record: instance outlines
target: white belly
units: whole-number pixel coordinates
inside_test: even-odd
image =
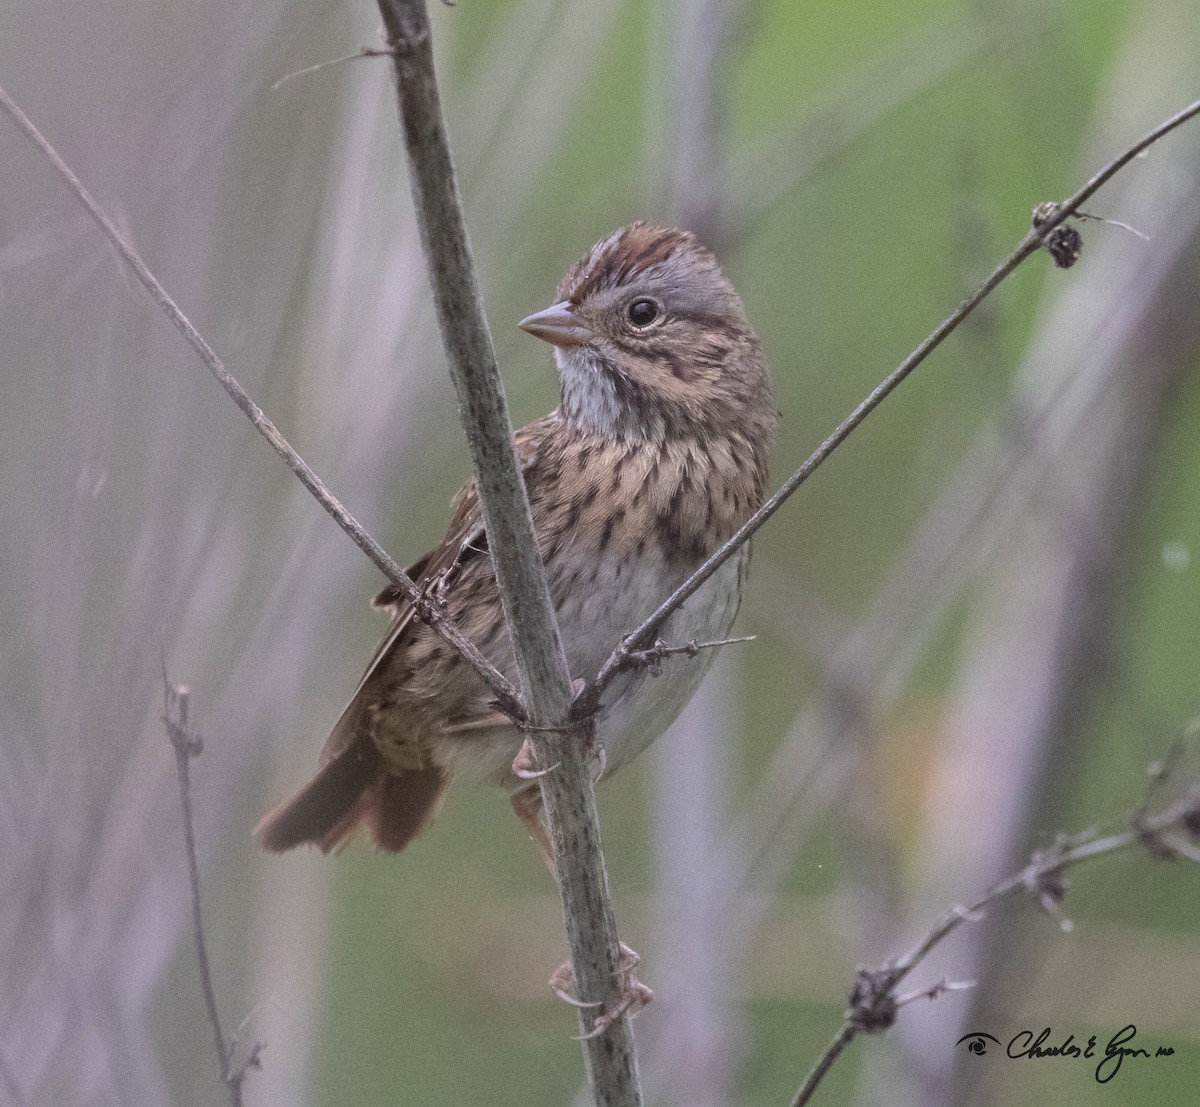
[[[699,685],[715,657],[715,650],[703,650],[693,658],[683,654],[666,657],[656,678],[644,666],[617,677],[606,692],[598,722],[598,736],[605,748],[609,773],[637,756],[673,722]],[[575,604],[566,604],[559,614],[565,649],[573,678],[593,678],[622,635],[636,628],[671,592],[683,578],[663,573],[632,588],[623,579],[597,583],[596,589]],[[736,616],[740,598],[739,579],[748,550],[744,546],[666,622],[658,636],[668,647],[727,638]],[[621,631],[609,637],[597,632],[597,627],[621,626]]]

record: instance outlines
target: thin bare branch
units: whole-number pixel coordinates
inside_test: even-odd
[[[185,849],[192,896],[194,938],[202,988],[209,1021],[213,1032],[222,1081],[227,1087],[232,1107],[243,1107],[242,1087],[249,1070],[261,1068],[262,1043],[254,1043],[243,1062],[234,1065],[234,1043],[227,1039],[222,1029],[205,937],[190,781],[190,762],[202,751],[202,740],[190,725],[188,716],[190,696],[187,686],[175,686],[168,680],[164,663],[163,677],[164,705],[161,717],[175,753],[181,805]]]
[[[630,1106],[642,1103],[636,1058],[627,1018],[608,1019],[621,1003],[621,951],[605,873],[591,772],[591,720],[583,729],[567,723],[573,690],[537,545],[525,489],[513,448],[512,428],[471,259],[434,70],[429,20],[424,0],[379,0],[389,45],[394,51],[400,118],[408,159],[410,182],[443,341],[471,454],[499,589],[518,666],[529,728],[527,738],[538,766],[557,766],[538,777],[555,853],[565,922],[579,998],[590,1005],[578,1009],[585,1060],[596,1104]]]
[[[976,986],[976,981],[951,981],[943,978],[926,988],[911,992],[897,998],[896,1005],[898,1009],[922,999],[933,1001],[950,992],[968,990]]]
[[[574,710],[578,716],[596,712],[604,689],[628,664],[632,652],[646,647],[666,620],[765,524],[837,448],[961,323],[1025,260],[1043,246],[1055,230],[1116,173],[1156,141],[1200,113],[1200,99],[1164,121],[1090,178],[1083,186],[1051,212],[1039,204],[1039,218],[1005,259],[997,265],[988,278],[873,390],[761,507],[648,617],[615,648],[598,673],[576,699]]]
[[[1076,354],[1086,365],[1086,372],[1065,371],[1052,383],[1035,366],[1046,353],[1036,342],[1023,371],[1036,373],[1039,389],[1016,394],[1007,410],[980,434],[955,476],[941,492],[879,588],[864,617],[838,642],[836,632],[819,654],[825,690],[817,706],[802,715],[764,773],[741,830],[732,835],[723,853],[740,876],[739,888],[760,887],[770,871],[777,875],[794,845],[793,833],[779,834],[802,810],[807,824],[820,804],[809,783],[815,775],[838,770],[854,747],[853,735],[865,719],[882,717],[894,703],[931,627],[937,624],[969,572],[992,552],[1000,535],[1028,513],[1068,439],[1080,435],[1082,422],[1119,378],[1113,375],[1129,342],[1128,319],[1144,317],[1146,304],[1167,285],[1179,251],[1192,233],[1176,212],[1165,216],[1180,236],[1105,295],[1124,306],[1117,350],[1098,355],[1076,344]],[[1046,333],[1073,329],[1055,314],[1045,324]],[[742,908],[743,927],[753,927],[754,908]],[[789,620],[796,625],[813,625],[812,611]],[[826,803],[837,789],[824,789]]]
[[[650,647],[644,650],[633,651],[630,655],[630,662],[634,664],[644,664],[653,676],[661,675],[663,661],[666,657],[681,655],[693,659],[703,650],[754,641],[757,636],[749,635],[702,642],[692,639],[681,645],[669,646],[660,638]]]
[[[858,1034],[883,1032],[894,1023],[898,1008],[913,998],[936,991],[939,995],[952,988],[941,982],[933,988],[898,999],[895,989],[939,943],[965,922],[979,922],[998,902],[1024,893],[1035,897],[1044,909],[1064,925],[1060,908],[1066,889],[1063,873],[1075,865],[1141,845],[1152,857],[1191,859],[1200,826],[1200,783],[1193,783],[1180,799],[1152,815],[1134,814],[1127,829],[1099,838],[1090,830],[1074,836],[1061,835],[1049,848],[1034,853],[1025,867],[997,884],[974,903],[954,905],[937,918],[925,935],[903,957],[874,969],[859,968],[842,1028],[815,1064],[791,1102],[791,1107],[806,1105],[837,1058]],[[1189,847],[1180,851],[1174,843],[1179,838]]]
[[[515,688],[459,629],[421,590],[336,498],[227,369],[216,353],[183,313],[130,243],[125,239],[89,191],[6,91],[0,86],[0,107],[12,120],[19,130],[38,148],[68,185],[125,263],[158,304],[160,310],[182,334],[220,384],[306,488],[354,542],[414,606],[419,617],[427,623],[470,662],[509,713],[517,716],[521,712]]]
[[[331,59],[289,72],[271,85],[271,91],[276,91],[291,80],[319,72],[331,67],[338,66],[353,61],[368,58],[386,57],[391,56],[391,49],[363,47],[356,52]]]

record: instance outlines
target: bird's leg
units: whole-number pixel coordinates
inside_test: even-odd
[[[634,1017],[655,998],[653,991],[638,979],[635,970],[641,960],[640,955],[623,942],[619,942],[616,973],[620,981],[620,996],[614,1005],[597,1016],[586,1038],[598,1037],[624,1016]],[[539,787],[533,786],[514,791],[511,798],[513,809],[537,845],[550,873],[557,881],[557,868]],[[566,960],[549,978],[549,986],[557,997],[575,1007],[588,1009],[602,1007],[602,1001],[583,1001],[572,994],[577,985],[572,961]],[[536,769],[532,749],[527,738],[513,764],[513,774],[525,780],[535,780],[551,769]],[[597,765],[592,780],[598,780],[606,767],[606,754],[603,744],[593,739],[590,752]]]
[[[597,1017],[587,1037],[599,1036],[624,1015],[634,1016],[653,1000],[653,991],[638,979],[634,970],[640,962],[640,956],[622,941],[619,945],[616,971],[621,983],[621,995],[614,1006]],[[557,879],[556,865],[539,788],[525,788],[511,795],[512,807],[537,845],[551,875]],[[572,994],[576,986],[575,973],[571,962],[567,959],[550,977],[548,983],[555,995],[573,1006],[584,1008],[601,1007],[600,1001],[582,1001]]]
[[[514,793],[511,797],[512,806],[538,847],[550,873],[557,881],[557,869],[544,813],[540,792],[536,787]],[[575,986],[574,970],[568,959],[549,978],[549,987],[560,999],[574,1006],[583,1007],[601,1006],[599,1002],[589,1003],[577,999],[569,993]]]
[[[557,872],[553,849],[545,816],[540,790],[535,786],[524,788],[512,794],[511,801],[514,811],[536,843],[551,874],[557,882]]]

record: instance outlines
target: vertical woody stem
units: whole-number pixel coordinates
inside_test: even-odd
[[[601,845],[588,752],[590,735],[578,728],[555,731],[566,724],[571,702],[571,683],[544,572],[537,549],[527,497],[513,446],[513,432],[472,263],[434,72],[429,21],[424,0],[378,0],[395,62],[400,115],[415,207],[443,341],[472,458],[493,562],[518,666],[532,744],[539,765],[557,765],[540,782],[554,846],[566,927],[580,998],[602,1005],[581,1009],[581,1027],[586,1036],[599,1013],[619,1001],[618,942]],[[635,1107],[641,1103],[636,1057],[627,1021],[622,1018],[597,1038],[584,1040],[585,1061],[598,1106]]]

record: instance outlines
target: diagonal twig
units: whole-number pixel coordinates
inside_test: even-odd
[[[649,616],[617,645],[596,675],[575,700],[574,713],[579,717],[596,712],[607,685],[627,666],[634,651],[646,648],[665,621],[764,525],[835,450],[1022,262],[1035,253],[1068,218],[1117,172],[1159,139],[1200,113],[1200,99],[1164,121],[1091,177],[1084,185],[1062,203],[1038,206],[1039,218],[1011,252],[967,299],[916,347],[889,375],[863,400],[759,509]]]
[[[181,333],[220,384],[306,488],[354,542],[413,605],[419,617],[429,624],[473,666],[509,714],[520,718],[521,704],[513,686],[445,614],[438,608],[336,498],[227,369],[220,358],[186,316],[88,190],[4,88],[0,86],[0,106],[22,133],[37,147],[64,180],[125,263],[150,294],[162,312]]]
[[[1062,874],[1077,864],[1140,846],[1156,858],[1194,859],[1195,839],[1200,837],[1200,783],[1194,783],[1180,799],[1149,816],[1140,810],[1130,819],[1128,828],[1100,838],[1090,831],[1072,836],[1061,835],[1049,848],[1034,853],[1024,867],[998,883],[974,903],[954,905],[937,918],[924,936],[905,955],[876,969],[859,968],[844,1023],[810,1071],[791,1102],[791,1107],[805,1107],[837,1058],[860,1033],[881,1033],[894,1023],[898,1007],[913,997],[896,998],[896,988],[939,943],[965,922],[979,921],[998,902],[1024,894],[1032,895],[1067,930],[1070,923],[1061,916],[1060,905],[1067,889]],[[1176,848],[1175,838],[1182,840],[1187,848]],[[934,987],[939,993],[951,989]]]

